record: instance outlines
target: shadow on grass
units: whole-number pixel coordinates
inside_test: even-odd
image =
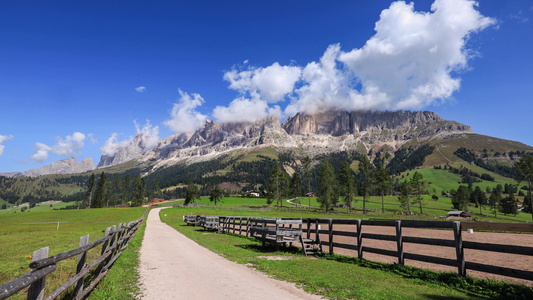
[[[334,254],[326,254],[323,258],[345,263],[355,264],[360,266],[394,273],[405,278],[420,280],[429,283],[444,285],[448,286],[474,297],[494,299],[533,299],[533,289],[526,286],[497,281],[475,278],[468,276],[464,277],[452,272],[439,272],[408,266],[396,264],[389,264],[377,262],[351,257]],[[431,299],[451,299],[449,298],[441,298],[441,296],[427,295]]]
[[[246,244],[244,245],[234,245],[237,247],[257,253],[267,253],[282,252],[286,253],[295,254],[301,253],[301,249],[293,246],[279,246],[279,250],[275,245],[270,244],[266,244],[263,248],[263,246],[259,244]]]

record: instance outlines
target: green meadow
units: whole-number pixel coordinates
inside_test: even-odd
[[[106,227],[138,219],[141,217],[146,208],[107,208],[99,209],[43,211],[19,212],[0,215],[0,285],[21,276],[31,270],[28,268],[33,251],[44,247],[49,246],[49,256],[78,248],[81,235],[90,234],[90,243],[101,238]],[[76,270],[76,257],[61,261],[55,271],[47,276],[46,293],[48,294],[74,275]],[[88,252],[88,262],[100,255],[101,248],[97,247]],[[25,293],[21,292],[13,298],[20,299],[25,298]]]

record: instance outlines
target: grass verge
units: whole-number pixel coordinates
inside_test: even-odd
[[[199,228],[185,225],[182,220],[182,214],[189,214],[189,209],[172,208],[164,211],[167,216],[167,223],[199,244],[228,259],[235,262],[248,265],[272,276],[277,279],[293,282],[309,293],[318,294],[333,299],[533,299],[533,290],[527,287],[495,281],[477,279],[469,277],[464,278],[452,273],[444,273],[418,269],[413,267],[379,263],[348,257],[336,255],[327,255],[322,259],[302,256],[298,248],[290,248],[285,251],[276,251],[275,247],[268,247],[262,248],[260,243],[253,239],[231,234],[219,234]],[[274,256],[279,260],[269,260]]]
[[[137,299],[141,292],[139,284],[139,273],[138,269],[140,261],[139,258],[139,253],[143,238],[146,226],[146,222],[143,222],[136,234],[132,239],[129,245],[113,265],[101,282],[91,293],[87,299]]]

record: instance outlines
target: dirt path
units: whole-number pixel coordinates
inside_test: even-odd
[[[140,279],[144,293],[143,299],[276,299],[322,299],[318,296],[310,295],[290,283],[275,280],[259,272],[227,260],[199,245],[159,220],[159,211],[163,208],[157,208],[150,211],[147,221],[147,225],[140,253]]]

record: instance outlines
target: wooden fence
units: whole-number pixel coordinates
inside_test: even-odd
[[[5,299],[15,294],[21,290],[29,286],[27,299],[55,299],[63,293],[70,287],[75,284],[73,295],[73,299],[83,299],[97,284],[106,274],[109,269],[122,253],[133,237],[144,220],[149,209],[148,207],[140,219],[127,223],[121,223],[117,229],[116,225],[106,228],[104,237],[89,244],[89,235],[80,237],[80,247],[48,258],[49,247],[44,247],[33,252],[32,261],[29,266],[32,270],[24,275],[5,284],[0,287],[0,300]],[[76,276],[74,276],[45,298],[44,293],[46,280],[46,276],[56,270],[58,262],[78,255]],[[100,245],[102,245],[100,257],[86,265],[87,252]],[[85,284],[84,279],[85,275],[90,272],[93,268],[96,268],[95,278],[91,283]]]
[[[397,257],[398,263],[403,265],[406,259],[456,267],[459,275],[466,276],[466,269],[533,281],[533,271],[515,269],[473,262],[465,261],[464,249],[471,249],[502,253],[524,255],[525,260],[533,260],[533,247],[463,241],[462,236],[462,231],[467,229],[493,231],[533,232],[533,223],[503,223],[471,222],[417,221],[413,220],[383,221],[354,219],[321,219],[303,218],[302,221],[308,225],[304,230],[308,239],[314,234],[314,239],[321,247],[325,246],[330,254],[334,253],[336,248],[343,249],[356,250],[359,258],[363,258],[364,252]],[[456,259],[452,259],[404,252],[404,243],[450,247],[455,248]],[[250,227],[250,217],[220,217],[220,232],[230,232],[249,235]],[[424,228],[453,230],[455,239],[430,238],[403,236],[401,228]],[[396,250],[391,250],[364,246],[364,239],[371,239],[396,242]],[[392,235],[366,233],[362,231],[363,226],[382,226],[395,228],[396,234]],[[335,237],[353,237],[354,244],[348,244],[335,242]],[[335,230],[335,225],[355,225],[353,231],[347,231]],[[320,235],[327,235],[327,239],[321,240]],[[326,225],[328,229],[320,229],[320,225]]]

